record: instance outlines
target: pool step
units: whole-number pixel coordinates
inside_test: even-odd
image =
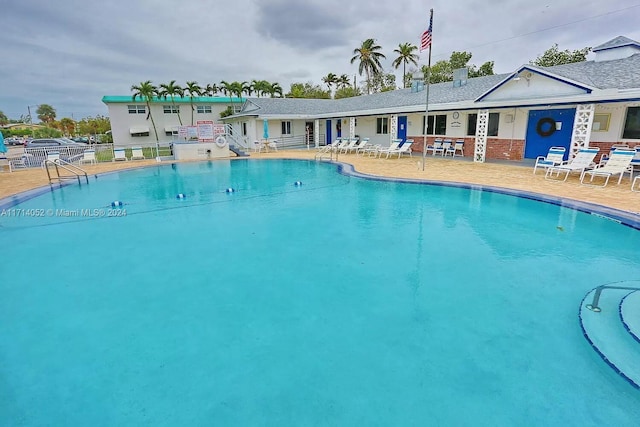
[[[640,389],[640,343],[636,341],[625,327],[621,321],[621,311],[624,304],[624,314],[633,311],[640,311],[640,301],[633,298],[627,302],[623,299],[630,294],[630,290],[606,289],[601,295],[598,306],[602,309],[598,313],[585,307],[592,302],[595,289],[586,295],[581,303],[579,315],[581,327],[584,335],[596,352],[602,357],[604,361],[636,388]],[[629,317],[635,319],[635,315]]]
[[[620,301],[619,310],[620,318],[625,328],[640,345],[640,291],[634,291],[625,296],[621,302]]]

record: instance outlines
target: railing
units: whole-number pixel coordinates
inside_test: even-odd
[[[600,298],[601,293],[606,289],[629,290],[633,290],[640,291],[640,287],[630,287],[607,285],[602,285],[597,287],[591,304],[587,304],[586,307],[590,310],[596,312],[601,312],[601,308],[598,305]],[[629,280],[632,281],[638,281],[636,280]]]
[[[45,159],[43,165],[46,170],[48,177],[50,186],[52,185],[54,180],[60,182],[65,179],[77,179],[79,184],[81,184],[80,177],[83,176],[85,177],[87,184],[89,183],[88,176],[85,170],[66,161],[61,159],[57,159],[53,160]],[[68,176],[60,175],[59,167],[71,173],[74,176]],[[50,171],[49,166],[51,165],[55,166],[56,176],[52,177]]]

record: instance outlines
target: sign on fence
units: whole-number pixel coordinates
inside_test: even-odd
[[[197,137],[199,142],[212,142],[215,140],[214,131],[214,125],[213,121],[209,120],[204,120],[200,121],[197,121]]]

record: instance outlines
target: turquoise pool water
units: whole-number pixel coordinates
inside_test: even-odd
[[[589,289],[604,283],[640,277],[640,232],[605,219],[549,204],[490,192],[362,179],[337,173],[335,165],[300,161],[224,161],[208,163],[167,165],[100,176],[89,185],[64,187],[14,206],[12,216],[0,216],[3,262],[0,272],[0,425],[174,426],[179,425],[339,425],[636,426],[640,418],[640,394],[604,363],[582,336],[577,315],[580,302]],[[106,217],[114,200],[123,201],[125,216]]]

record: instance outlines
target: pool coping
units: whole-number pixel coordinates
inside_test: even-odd
[[[325,161],[321,163],[336,165],[338,173],[345,175],[370,180],[428,185],[444,187],[449,187],[490,192],[507,195],[551,204],[572,209],[592,215],[601,217],[635,229],[640,230],[640,215],[630,212],[593,203],[528,191],[495,186],[448,181],[387,177],[358,172],[352,164],[336,161]],[[75,183],[70,181],[35,188],[0,199],[0,209],[8,209],[36,197]],[[104,176],[121,172],[160,166],[165,167],[176,164],[172,162],[152,165],[144,165],[93,174],[94,179]],[[269,161],[278,160],[319,163],[315,160],[285,158],[273,159],[257,159],[241,158],[236,160],[252,161]],[[237,159],[223,159],[227,160],[235,160]]]

